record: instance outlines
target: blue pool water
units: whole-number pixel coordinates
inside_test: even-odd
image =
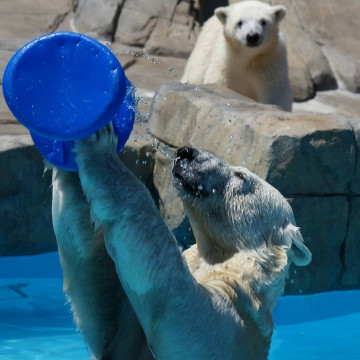
[[[62,360],[66,359],[87,360],[89,357],[81,335],[77,332],[62,294],[62,275],[57,253],[36,256],[11,258],[0,258],[0,359],[33,360]],[[273,336],[269,360],[322,360],[326,359],[337,360],[360,360],[360,290],[358,291],[335,292],[304,296],[286,296],[281,298],[274,315],[274,320],[276,328]]]

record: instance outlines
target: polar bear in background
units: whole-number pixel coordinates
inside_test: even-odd
[[[279,105],[287,111],[291,111],[293,98],[288,73],[286,46],[279,30],[279,24],[286,14],[286,9],[282,6],[273,6],[257,1],[244,1],[225,7],[216,8],[214,15],[204,25],[186,65],[181,82],[189,82],[195,84],[223,83],[232,90],[262,103]]]
[[[74,318],[88,344],[94,359],[159,360],[246,360],[251,359],[262,360],[267,358],[273,328],[272,313],[283,290],[290,262],[303,266],[310,262],[311,254],[304,244],[289,204],[277,190],[245,168],[232,166],[210,153],[190,148],[179,148],[173,164],[173,182],[182,199],[196,238],[196,243],[182,255],[171,232],[161,217],[148,191],[116,156],[117,140],[110,125],[103,130],[87,139],[76,141],[77,162],[80,174],[53,169],[53,221],[64,278],[64,290],[71,301]]]

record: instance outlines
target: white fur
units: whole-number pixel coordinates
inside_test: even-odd
[[[190,149],[180,149],[174,164],[174,184],[182,199],[196,238],[196,243],[182,256],[172,234],[162,219],[147,190],[119,160],[115,153],[117,141],[110,126],[98,134],[76,143],[78,174],[54,169],[53,182],[53,220],[64,277],[64,289],[69,296],[76,321],[88,343],[94,359],[149,359],[170,360],[213,360],[266,359],[273,329],[272,313],[283,288],[291,260],[304,266],[311,260],[311,255],[303,243],[299,230],[295,225],[291,208],[279,192],[245,168],[232,166],[207,152]]]
[[[273,6],[257,1],[243,1],[229,6],[216,9],[215,14],[204,25],[186,65],[182,81],[198,84],[222,83],[231,89],[243,95],[263,103],[279,105],[289,112],[292,107],[292,92],[289,81],[286,48],[285,43],[279,31],[279,23],[285,15],[286,9],[281,6]],[[248,47],[247,37],[258,33],[259,40],[256,47]]]

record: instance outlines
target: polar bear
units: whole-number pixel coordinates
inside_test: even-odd
[[[286,9],[282,6],[273,6],[257,1],[244,1],[225,7],[216,8],[214,15],[204,25],[185,67],[184,73],[181,81],[185,83],[201,84],[220,83],[241,94],[263,103],[281,106],[284,110],[291,111],[293,97],[288,75],[287,55],[285,42],[279,30],[279,22],[285,17]]]
[[[163,220],[147,190],[116,156],[117,140],[110,125],[88,139],[78,140],[75,147],[79,174],[53,169],[53,221],[64,278],[64,289],[71,303],[75,321],[82,332],[94,359],[220,360],[267,359],[273,327],[272,312],[283,289],[290,264],[305,265],[310,262],[311,254],[304,244],[289,204],[278,191],[244,167],[232,166],[208,152],[189,148],[179,148],[173,163],[173,182],[182,200],[196,238],[196,243],[182,255],[171,232]]]

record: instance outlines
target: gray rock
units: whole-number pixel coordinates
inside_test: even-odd
[[[342,264],[344,269],[342,275],[341,283],[341,287],[345,289],[353,289],[359,287],[360,271],[359,261],[360,257],[360,234],[359,230],[360,226],[360,197],[356,196],[357,197],[352,197],[349,201],[350,213],[347,226],[347,235],[344,241],[341,253]]]
[[[154,172],[156,175],[154,178],[154,183],[158,191],[159,199],[159,208],[165,221],[171,229],[177,228],[183,221],[185,217],[182,211],[182,201],[177,197],[173,186],[172,185],[172,177],[171,173],[172,159],[175,153],[173,148],[172,151],[163,152],[157,151],[155,159],[155,165]]]
[[[198,26],[191,12],[192,5],[190,1],[182,0],[184,1],[171,0],[167,1],[159,0],[149,2],[142,0],[108,0],[101,2],[94,0],[79,0],[73,18],[73,22],[77,31],[85,33],[96,38],[112,41],[130,46],[134,46],[145,49],[148,54],[184,57],[188,56],[195,42]]]
[[[124,4],[121,11],[115,36],[116,40],[122,43],[130,45],[144,46],[154,28],[155,28],[157,21],[160,18],[170,21],[177,4],[177,0],[162,1],[162,0],[149,1],[137,0],[125,0]]]
[[[301,102],[312,98],[315,96],[315,92],[314,85],[312,81],[310,73],[305,64],[303,60],[294,52],[288,51],[288,61],[291,66],[289,69],[289,78],[291,86],[293,93],[293,100],[297,102]]]
[[[77,4],[74,14],[73,19],[75,27],[78,32],[87,34],[87,35],[102,39],[105,39],[109,41],[113,41],[115,36],[116,29],[119,16],[122,9],[122,5],[123,1],[117,0],[105,0],[101,1],[93,0],[79,0],[75,3]]]
[[[41,156],[32,144],[31,138],[27,135],[4,136],[0,137],[0,171],[2,175],[0,179],[1,199],[0,204],[0,256],[29,255],[58,250],[52,227],[51,212],[51,171],[44,173],[44,162]]]
[[[340,288],[343,269],[342,256],[342,248],[347,230],[347,223],[349,216],[349,206],[346,196],[340,196],[320,197],[314,196],[303,196],[296,198],[290,198],[289,200],[295,215],[297,224],[300,228],[305,242],[312,253],[312,262],[306,267],[291,266],[285,292],[287,294],[294,294],[318,292],[335,290]],[[349,273],[354,274],[355,269],[351,269]]]
[[[289,72],[291,80],[293,71],[298,72],[300,67],[307,83],[304,88],[313,88],[313,91],[335,89],[337,86],[336,80],[328,61],[322,50],[321,46],[315,41],[311,33],[304,27],[301,14],[297,8],[297,5],[292,2],[285,1],[287,9],[287,14],[282,24],[283,31],[287,40],[289,61]],[[304,101],[314,96],[311,92],[306,96],[300,97],[301,93],[297,93],[297,86],[300,85],[296,82],[290,83],[294,89],[295,101]],[[298,57],[299,61],[294,60]]]
[[[285,194],[345,194],[355,168],[356,144],[351,124],[349,120],[316,114],[293,114],[284,112],[275,107],[259,104],[218,85],[202,86],[167,84],[160,88],[157,94],[158,100],[153,104],[150,125],[155,136],[174,147],[193,145],[219,154],[231,163],[238,164],[245,162],[249,168],[265,178]]]
[[[153,56],[149,56],[143,55],[146,57],[137,57],[134,64],[126,70],[126,75],[128,78],[142,94],[141,96],[145,96],[149,100],[146,112],[150,111],[151,102],[157,88],[167,82],[179,82],[185,65],[185,60],[171,57]],[[141,112],[145,112],[144,108]]]
[[[331,60],[332,65],[335,70],[338,77],[340,86],[345,89],[352,92],[360,93],[360,61],[356,58],[351,55],[347,54],[340,50],[332,47],[326,47],[325,50],[327,55]]]
[[[360,118],[360,94],[356,94],[346,91],[339,89],[333,91],[327,91],[317,92],[315,98],[305,102],[297,103],[293,103],[293,112],[306,112],[328,114],[339,116],[354,120],[354,125]]]
[[[196,35],[198,34],[199,28],[198,24],[192,16],[190,16],[190,11],[191,3],[186,1],[179,1],[170,20],[162,19],[158,19],[157,23],[148,40],[145,47],[145,52],[149,54],[171,56],[183,58],[187,58],[192,50],[196,40]]]
[[[2,0],[0,3],[0,39],[15,41],[19,39],[28,41],[37,36],[39,36],[49,32],[55,31],[64,18],[72,11],[72,2],[65,0],[47,2],[40,0],[35,0],[19,2],[10,0]]]
[[[149,132],[145,123],[137,119],[130,137],[125,146],[119,153],[119,157],[124,163],[147,187],[150,191],[156,203],[158,204],[158,194],[153,181],[153,171],[155,164],[155,153],[159,145],[158,143]]]
[[[275,3],[286,5],[288,14],[284,21],[284,27],[287,37],[290,51],[297,51],[304,59],[304,64],[309,70],[316,90],[325,90],[334,89],[337,83],[343,82],[347,90],[358,92],[360,83],[360,64],[358,60],[360,55],[360,41],[355,30],[359,28],[358,16],[360,5],[358,1],[350,0],[345,3],[336,0],[316,1],[299,0],[295,1],[287,0],[279,0]],[[292,27],[296,27],[296,31],[292,31]],[[290,62],[290,73],[292,66]]]

